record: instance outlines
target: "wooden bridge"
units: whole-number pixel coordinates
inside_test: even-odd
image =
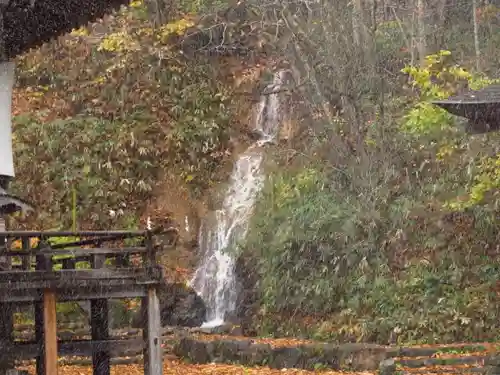
[[[149,375],[162,375],[161,327],[159,311],[159,303],[156,289],[163,279],[163,274],[157,260],[157,255],[153,240],[154,233],[150,231],[64,232],[9,232],[0,233],[0,259],[4,260],[0,274],[0,349],[1,353],[0,372],[13,368],[16,361],[36,358],[37,375],[58,375],[58,356],[92,356],[93,373],[97,375],[110,375],[110,359],[115,353],[123,353],[127,348],[142,345],[144,356],[144,374]],[[142,338],[111,338],[109,333],[108,316],[108,299],[141,298],[145,318]],[[66,301],[91,301],[91,340],[77,340],[57,341],[56,303]],[[34,305],[35,317],[35,341],[14,340],[13,331],[13,305]],[[104,243],[113,244],[103,248]]]

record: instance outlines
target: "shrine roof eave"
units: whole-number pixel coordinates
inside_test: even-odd
[[[485,100],[472,103],[466,101],[462,102],[452,100],[448,101],[433,101],[431,103],[445,110],[449,113],[456,116],[464,118],[468,120],[468,124],[466,128],[468,134],[484,134],[500,130],[500,103]]]
[[[131,0],[9,0],[3,11],[3,41],[6,59],[11,59],[71,31],[75,29],[96,21],[111,13],[123,5],[127,5]]]
[[[12,214],[16,212],[21,212],[25,214],[31,211],[33,211],[33,207],[29,203],[22,199],[18,197],[8,194],[0,188],[0,215]]]

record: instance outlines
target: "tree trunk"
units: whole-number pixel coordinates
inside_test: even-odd
[[[417,7],[416,5],[417,13],[417,48],[420,64],[422,67],[425,63],[425,58],[427,55],[426,34],[425,13],[425,0],[417,0]]]
[[[352,19],[353,29],[353,39],[357,47],[361,49],[364,44],[363,33],[364,20],[363,19],[363,0],[354,0],[353,5]]]
[[[472,0],[472,6],[474,33],[474,44],[475,48],[476,64],[476,68],[477,72],[481,72],[480,65],[480,58],[481,56],[479,40],[479,29],[477,15],[477,0]]]
[[[166,18],[167,11],[165,2],[162,0],[146,0],[146,5],[149,12],[153,21],[154,27],[159,27],[167,22],[167,16]]]

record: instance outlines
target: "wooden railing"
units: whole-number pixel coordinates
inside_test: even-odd
[[[127,347],[143,347],[145,375],[158,375],[162,374],[160,317],[156,288],[162,280],[162,272],[157,260],[157,252],[153,242],[154,233],[150,231],[126,231],[102,232],[4,232],[1,237],[0,258],[5,260],[3,269],[0,273],[0,322],[0,339],[1,361],[6,362],[37,357],[37,375],[57,375],[58,355],[76,356],[83,353],[91,353],[94,374],[110,375],[110,359],[115,352],[123,353]],[[140,297],[146,318],[144,324],[142,338],[124,339],[112,339],[109,334],[108,321],[108,299]],[[91,340],[57,341],[56,302],[78,301],[91,300]],[[35,314],[35,341],[14,341],[12,326],[12,305],[19,304],[34,304]],[[77,239],[64,242],[59,239],[68,237]],[[22,244],[21,249],[12,246],[16,241]],[[102,247],[103,243],[113,242],[114,246]],[[136,243],[126,245],[128,241]],[[0,364],[0,368],[8,366]]]

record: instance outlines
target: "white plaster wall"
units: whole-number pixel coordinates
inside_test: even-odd
[[[14,76],[15,64],[12,62],[4,62],[0,64],[0,175],[14,176],[14,169],[12,149],[12,125],[11,118],[12,96],[12,90],[14,82]]]

